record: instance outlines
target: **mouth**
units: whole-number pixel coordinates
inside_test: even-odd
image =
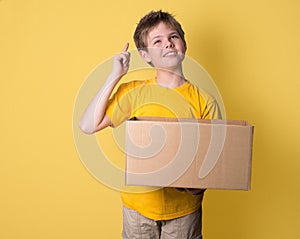
[[[165,53],[164,52],[163,57],[170,57],[177,56],[178,55],[177,51],[170,51]]]

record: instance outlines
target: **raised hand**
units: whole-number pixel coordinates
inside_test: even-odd
[[[114,60],[113,64],[112,75],[116,77],[117,78],[121,77],[127,73],[129,68],[130,58],[130,54],[128,51],[129,43],[126,43],[121,53],[118,54],[114,56]]]

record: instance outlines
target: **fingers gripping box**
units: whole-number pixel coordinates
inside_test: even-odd
[[[137,118],[126,121],[126,166],[125,183],[128,185],[136,185],[170,187],[199,188],[250,190],[252,152],[253,130],[253,126],[244,121],[208,120],[184,119],[154,118]]]

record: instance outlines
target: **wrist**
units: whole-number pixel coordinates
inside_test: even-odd
[[[109,76],[108,77],[108,81],[112,82],[116,82],[116,83],[121,80],[121,79],[123,76],[123,75],[119,73],[111,72]]]

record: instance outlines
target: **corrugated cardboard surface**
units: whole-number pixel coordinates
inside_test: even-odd
[[[141,118],[133,120],[126,121],[126,185],[133,185],[197,188],[229,189],[250,190],[253,130],[253,126],[244,121],[177,119],[155,118]]]

